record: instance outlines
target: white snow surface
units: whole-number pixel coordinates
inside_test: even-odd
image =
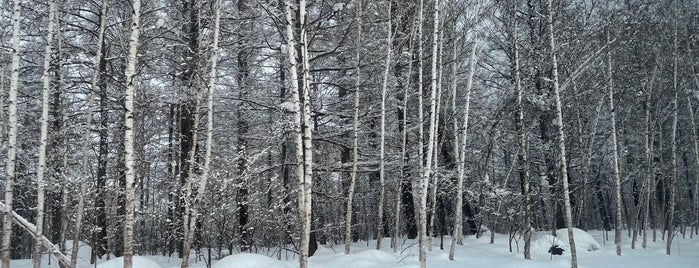
[[[432,240],[433,250],[427,254],[427,267],[446,268],[478,267],[491,268],[499,267],[526,268],[570,268],[570,257],[567,242],[567,230],[557,231],[559,238],[554,239],[547,230],[533,234],[531,261],[523,258],[523,241],[518,234],[512,242],[512,253],[507,234],[496,234],[494,243],[490,244],[488,235],[477,239],[473,236],[465,237],[463,246],[456,246],[455,261],[448,261],[450,238],[444,236],[444,250],[440,249],[440,241],[437,237]],[[577,229],[574,234],[578,250],[578,263],[580,268],[654,268],[658,267],[677,268],[699,268],[699,237],[690,238],[688,233],[685,239],[679,232],[675,237],[671,257],[665,254],[665,243],[658,234],[656,243],[649,239],[647,249],[640,248],[641,241],[637,241],[637,249],[630,249],[631,239],[623,231],[622,244],[622,256],[616,256],[613,231],[609,233],[609,240],[605,241],[600,230],[588,233]],[[400,239],[398,251],[394,252],[390,247],[390,238],[383,239],[382,250],[376,250],[376,241],[361,241],[352,245],[352,252],[348,255],[344,255],[344,245],[321,245],[315,255],[309,259],[309,268],[419,268],[417,240]],[[276,248],[259,250],[260,254],[238,253],[212,262],[212,268],[289,268],[298,267],[298,259],[291,253],[282,253],[282,260],[276,260]],[[134,256],[135,268],[180,268],[181,259],[164,256]],[[123,258],[109,260],[98,260],[97,268],[122,268]],[[201,257],[197,258],[192,251],[190,268],[205,268],[207,263]],[[547,252],[553,241],[566,249],[563,255],[551,255]],[[11,268],[32,268],[31,260],[12,260]],[[82,260],[78,262],[78,268],[90,268],[96,266],[88,264],[90,255],[82,256],[85,251],[81,250],[80,255]],[[46,254],[41,267],[58,268],[58,262],[53,258],[49,266]],[[598,250],[587,251],[590,245],[600,246]],[[261,253],[269,253],[271,258]]]
[[[145,257],[137,256],[133,256],[133,268],[163,268],[158,263]],[[123,257],[119,257],[99,264],[98,263],[97,268],[123,268],[123,263],[124,261]]]
[[[264,255],[259,254],[245,253],[241,253],[228,256],[218,261],[212,265],[212,268],[263,268],[261,267],[270,268],[289,268],[293,267],[289,263],[280,261]]]

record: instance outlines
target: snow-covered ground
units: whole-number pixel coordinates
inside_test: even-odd
[[[570,267],[570,258],[567,246],[567,234],[558,233],[562,240],[557,242],[566,250],[563,255],[549,255],[545,240],[551,241],[548,232],[540,232],[533,237],[532,260],[524,260],[522,253],[516,251],[517,244],[513,241],[513,252],[509,252],[508,235],[496,234],[494,244],[490,244],[488,234],[477,240],[474,236],[465,237],[463,246],[456,246],[456,256],[454,261],[448,260],[449,238],[444,238],[444,250],[439,249],[439,239],[433,239],[433,250],[428,253],[428,267],[450,268],[465,267],[482,267],[491,268],[508,267],[527,268]],[[576,231],[579,267],[595,268],[599,267],[616,268],[644,267],[653,268],[666,268],[699,267],[699,238],[691,239],[683,238],[679,233],[672,244],[673,255],[668,257],[665,253],[665,242],[658,237],[657,243],[649,241],[647,249],[640,248],[640,240],[635,250],[630,249],[630,240],[626,235],[622,239],[623,245],[622,256],[615,256],[616,249],[613,240],[613,232],[609,232],[609,241],[603,242],[601,232],[592,230],[590,237],[586,237],[584,232]],[[375,241],[357,243],[352,245],[352,254],[348,255],[343,254],[344,246],[321,247],[310,260],[310,267],[317,268],[410,268],[419,267],[417,245],[417,241],[411,240],[401,241],[402,249],[395,253],[389,247],[389,238],[382,243],[386,245],[381,251],[375,250]],[[280,260],[257,254],[236,254],[213,262],[213,268],[289,268],[298,267],[296,259]],[[181,260],[162,256],[140,256],[135,258],[135,268],[170,268],[179,267]],[[83,247],[78,255],[82,260],[78,263],[79,268],[95,267],[89,264],[89,248]],[[121,268],[122,258],[99,262],[97,268]],[[13,268],[31,268],[31,260],[16,260],[10,263]],[[50,266],[47,259],[42,267],[50,268],[59,267],[54,258]],[[205,262],[192,262],[191,268],[206,268]],[[523,246],[523,241],[519,240],[520,251]],[[596,247],[600,249],[587,251]]]

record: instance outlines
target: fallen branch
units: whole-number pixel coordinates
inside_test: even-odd
[[[59,247],[51,242],[47,237],[42,235],[42,243],[44,247],[48,249],[49,253],[55,256],[61,264],[65,267],[70,267],[70,259],[65,255],[61,251]],[[33,235],[36,235],[36,226],[23,217],[17,214],[13,209],[12,214],[14,222],[18,225],[23,229]],[[4,210],[5,207],[4,203],[0,202],[0,209]]]

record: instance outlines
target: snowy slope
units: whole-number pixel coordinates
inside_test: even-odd
[[[665,242],[658,239],[657,243],[649,241],[647,249],[630,249],[630,239],[626,236],[622,237],[623,247],[622,256],[616,256],[613,233],[609,234],[609,241],[603,241],[601,231],[592,232],[590,237],[583,230],[576,230],[574,234],[578,243],[586,247],[596,243],[600,250],[588,251],[582,247],[578,247],[579,268],[627,268],[631,267],[652,268],[699,268],[699,238],[691,239],[682,237],[678,234],[673,245],[673,256],[665,255]],[[444,250],[440,250],[439,239],[433,239],[433,251],[428,253],[428,267],[445,268],[479,267],[490,268],[510,267],[515,268],[570,268],[570,255],[553,256],[547,253],[548,248],[545,244],[548,232],[535,233],[535,238],[543,238],[539,249],[535,249],[535,240],[532,249],[532,260],[525,260],[522,253],[523,241],[518,241],[520,252],[517,252],[517,241],[512,242],[513,252],[509,252],[508,235],[496,234],[495,244],[490,244],[488,234],[478,240],[472,236],[466,237],[463,246],[457,246],[455,261],[448,260],[449,237],[444,239]],[[387,246],[380,250],[375,250],[375,241],[357,243],[352,245],[352,255],[343,255],[344,245],[322,246],[310,260],[310,268],[412,268],[419,267],[417,247],[417,242],[412,240],[402,240],[400,249],[395,253]],[[257,254],[236,254],[213,262],[213,268],[287,268],[298,267],[297,261],[293,258],[280,260]],[[136,268],[172,268],[180,266],[180,259],[159,256],[136,257]],[[121,268],[121,258],[106,262],[100,262],[97,268]],[[31,260],[12,260],[12,268],[31,268]],[[559,243],[567,249],[567,238],[560,230],[558,235],[561,239]],[[205,262],[192,262],[191,268],[206,268]],[[50,266],[46,265],[41,267],[58,267],[55,259]],[[79,268],[94,267],[81,262]],[[391,244],[385,239],[384,245]]]

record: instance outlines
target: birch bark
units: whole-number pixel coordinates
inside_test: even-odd
[[[192,201],[193,205],[190,212],[191,216],[187,228],[187,235],[184,242],[184,257],[181,266],[183,268],[187,268],[190,261],[188,261],[195,233],[198,214],[204,194],[208,180],[210,171],[211,154],[213,143],[212,137],[213,133],[213,100],[214,90],[216,83],[216,78],[219,46],[220,32],[221,0],[217,0],[215,4],[215,13],[213,35],[212,54],[210,60],[210,72],[209,83],[207,89],[207,124],[204,163],[202,174],[200,178],[195,199]]]
[[[427,245],[428,241],[426,236],[427,228],[427,207],[428,183],[432,174],[431,166],[436,135],[434,131],[436,123],[437,75],[437,52],[438,44],[439,22],[439,0],[435,1],[433,28],[432,57],[431,72],[432,78],[430,100],[430,117],[429,138],[427,144],[427,149],[425,165],[420,182],[420,194],[419,241],[419,259],[421,268],[426,268],[426,259]]]
[[[52,47],[56,13],[56,0],[51,0],[49,6],[49,19],[46,37],[47,43],[45,50],[43,65],[42,86],[42,109],[40,141],[39,155],[37,171],[37,205],[36,224],[35,243],[33,261],[34,268],[40,268],[42,252],[43,225],[44,221],[45,186],[44,177],[46,165],[46,152],[48,136],[49,97],[50,83],[49,73],[50,69],[50,61],[53,51]]]
[[[125,111],[125,134],[124,138],[125,148],[125,165],[126,169],[125,176],[126,191],[125,198],[125,209],[123,234],[124,248],[124,268],[132,268],[133,264],[133,241],[134,223],[135,201],[135,184],[136,176],[135,172],[134,133],[134,103],[138,84],[137,67],[140,30],[141,0],[132,0],[131,32],[129,42],[129,48],[126,61],[127,65],[125,70],[126,84]]]
[[[309,72],[307,42],[307,27],[305,21],[306,13],[305,0],[299,0],[298,4],[299,8],[300,41],[299,45],[301,52],[303,74],[302,78],[303,88],[299,86],[297,57],[290,0],[285,0],[286,35],[287,39],[287,49],[290,65],[290,70],[292,85],[292,92],[294,107],[294,129],[296,136],[296,151],[298,191],[299,214],[300,220],[299,263],[301,268],[307,268],[308,261],[310,233],[312,172],[312,139],[310,125],[310,116],[309,89],[308,85],[309,77]]]
[[[466,147],[467,135],[470,111],[470,100],[473,77],[475,70],[477,60],[476,55],[477,42],[474,42],[470,54],[470,61],[468,79],[466,90],[465,103],[463,108],[464,114],[462,126],[459,130],[456,115],[454,124],[455,130],[455,153],[457,156],[457,198],[455,212],[455,223],[454,230],[455,236],[452,240],[450,247],[449,259],[454,261],[455,244],[463,245],[463,187],[463,183],[465,176],[465,167]],[[453,87],[453,95],[456,96],[456,86],[454,82]],[[456,107],[455,101],[453,104]]]
[[[361,47],[362,21],[362,1],[358,0],[355,6],[357,25],[355,64],[356,64],[355,69],[356,74],[355,85],[354,100],[353,107],[354,111],[353,118],[353,136],[352,159],[351,177],[348,191],[345,220],[345,254],[350,254],[352,239],[351,225],[353,209],[352,209],[354,194],[356,183],[357,170],[358,152],[358,139],[359,117],[359,105],[360,95],[361,73],[360,65],[361,55]]]
[[[380,123],[381,127],[380,134],[380,160],[379,175],[380,179],[378,208],[377,237],[377,242],[376,249],[380,250],[384,231],[383,227],[384,223],[384,219],[383,215],[385,194],[385,133],[386,124],[385,120],[386,114],[386,99],[389,73],[392,54],[392,25],[391,21],[392,1],[389,0],[388,3],[387,42],[387,47],[385,67],[382,84],[381,109],[381,116]]]
[[[19,69],[20,63],[19,52],[20,38],[21,0],[15,0],[13,7],[13,24],[11,77],[8,98],[9,129],[8,146],[6,165],[5,194],[5,203],[3,219],[2,244],[2,268],[10,268],[11,234],[12,236],[12,208],[15,171],[16,149],[17,131],[18,127],[17,118],[17,95],[19,80]]]
[[[671,162],[673,171],[668,184],[670,195],[668,202],[668,212],[667,228],[668,234],[666,248],[666,254],[671,256],[671,248],[674,235],[674,221],[676,201],[676,182],[678,175],[677,144],[678,105],[679,100],[678,97],[678,65],[679,61],[678,44],[678,39],[677,4],[675,1],[675,16],[673,28],[673,32],[674,36],[673,41],[673,45],[674,49],[673,54],[673,85],[674,97],[672,110],[673,110],[671,141]]]
[[[611,117],[611,135],[613,147],[613,172],[615,179],[615,192],[616,206],[615,229],[615,233],[616,255],[621,256],[622,209],[621,182],[621,178],[619,168],[618,148],[616,128],[616,107],[614,104],[613,83],[611,50],[607,50],[607,87],[608,105]],[[610,38],[608,29],[605,30],[607,43],[609,45]]]
[[[558,65],[556,55],[556,48],[554,35],[553,18],[553,9],[552,0],[548,0],[548,23],[551,54],[551,59],[553,67],[553,75],[554,93],[556,113],[556,123],[558,130],[558,144],[560,155],[560,172],[562,176],[563,193],[565,210],[565,218],[568,231],[571,259],[571,268],[577,268],[577,255],[573,232],[571,208],[567,168],[567,164],[564,129],[562,111],[562,105],[560,96],[560,92],[558,72]]]

